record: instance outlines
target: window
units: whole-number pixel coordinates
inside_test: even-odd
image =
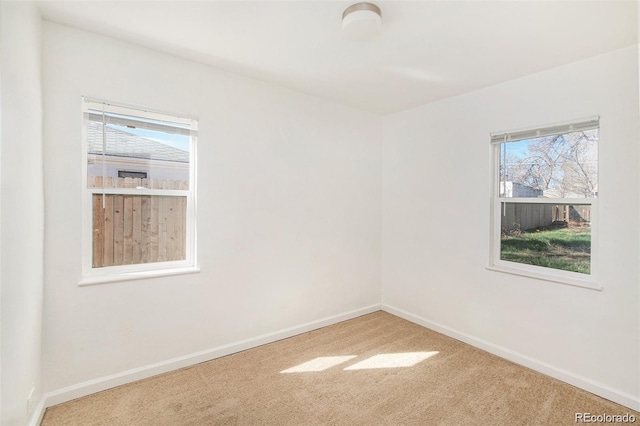
[[[599,117],[540,128],[491,134],[491,140],[494,150],[492,232],[491,268],[581,286],[594,287],[593,237],[596,226],[594,221],[598,191],[598,155]]]
[[[147,177],[147,172],[135,171],[122,170],[118,170],[118,178],[137,178],[146,179]]]
[[[83,277],[81,284],[139,278],[151,276],[195,271],[195,146],[197,134],[197,120],[83,99],[84,146],[83,255]]]

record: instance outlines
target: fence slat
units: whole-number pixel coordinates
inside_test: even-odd
[[[186,258],[186,225],[186,198],[180,197],[175,200],[177,201],[175,235],[176,235],[175,260],[182,260]]]
[[[133,198],[136,196],[130,195],[124,195],[123,198],[123,264],[129,264],[133,263]],[[133,178],[129,177],[125,177],[123,183],[125,188],[133,188],[134,182]]]
[[[149,262],[157,262],[159,257],[158,258],[159,236],[159,201],[157,196],[150,196],[150,213],[148,231],[148,252]]]
[[[168,205],[167,207],[168,200],[164,197],[159,197],[158,204],[158,218],[159,222],[158,237],[158,262],[167,261],[167,222],[168,220],[167,215]]]
[[[122,197],[123,199],[123,230],[122,234],[123,240],[123,264],[131,264],[133,261],[133,196],[129,195],[126,195]]]
[[[114,234],[113,248],[114,254],[114,265],[122,265],[124,258],[124,211],[124,197],[121,195],[114,195]]]
[[[167,240],[167,260],[175,260],[175,253],[176,241],[175,232],[176,208],[177,206],[175,197],[172,197],[167,200],[167,218],[166,222]]]
[[[132,220],[133,230],[132,263],[137,264],[141,263],[142,253],[142,199],[145,197],[138,196],[134,196],[132,202],[132,213],[133,217]]]
[[[110,266],[114,265],[114,213],[113,209],[114,203],[114,196],[105,196],[104,205],[104,257],[103,266]]]
[[[140,258],[139,263],[148,263],[151,261],[149,255],[149,243],[150,221],[150,201],[151,197],[147,196],[142,196],[144,197],[140,197],[141,201],[141,217],[140,221],[141,223],[140,246]]]
[[[103,266],[104,258],[104,230],[105,228],[104,211],[102,204],[102,195],[93,195],[93,237],[93,257],[92,264],[94,268]]]

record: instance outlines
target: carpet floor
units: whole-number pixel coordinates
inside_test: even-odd
[[[640,425],[640,413],[397,317],[381,311],[270,344],[101,392],[48,408],[41,426],[72,425],[375,425],[490,425],[575,425],[576,413],[617,415],[632,414]]]

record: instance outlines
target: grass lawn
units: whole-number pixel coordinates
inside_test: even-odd
[[[523,232],[519,235],[503,235],[501,243],[501,259],[516,262],[588,274],[590,273],[590,261],[591,231],[589,226],[570,226],[565,228],[555,229],[545,229]]]

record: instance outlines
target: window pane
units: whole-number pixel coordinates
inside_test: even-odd
[[[89,120],[87,123],[88,187],[104,187],[131,188],[176,189],[189,189],[189,180],[190,136],[113,124]],[[125,181],[127,177],[134,179],[134,181]]]
[[[590,273],[591,250],[591,205],[512,203],[502,203],[501,222],[501,236],[500,259],[508,261],[545,267],[588,274]]]
[[[92,264],[94,268],[119,265],[151,263],[186,259],[186,211],[187,201],[185,197],[133,195],[93,194],[93,260]]]
[[[598,152],[598,129],[561,134],[500,144],[499,197],[549,198],[597,198]]]

